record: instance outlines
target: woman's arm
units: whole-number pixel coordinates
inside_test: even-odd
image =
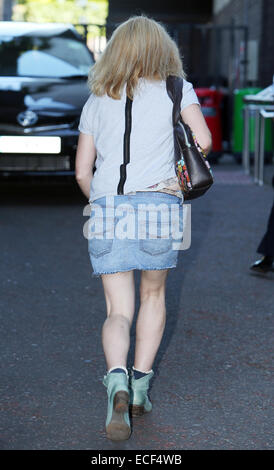
[[[190,126],[195,135],[200,146],[204,151],[207,155],[211,151],[212,147],[212,136],[199,105],[200,104],[191,104],[181,111],[181,115],[184,122]]]
[[[93,136],[80,132],[78,140],[75,165],[75,174],[76,180],[80,188],[86,197],[89,199],[90,195],[90,188],[91,180],[93,176],[93,169],[96,156],[96,148],[95,148]]]

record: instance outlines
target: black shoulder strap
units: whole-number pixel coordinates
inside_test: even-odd
[[[125,131],[124,135],[123,158],[123,162],[120,166],[120,178],[119,183],[117,187],[117,194],[124,194],[124,186],[126,179],[126,166],[130,160],[130,137],[132,122],[132,118],[131,114],[132,104],[133,101],[127,96],[125,108]]]
[[[172,75],[169,75],[166,80],[166,86],[167,92],[169,96],[173,103],[173,112],[172,116],[173,120],[173,126],[175,126],[179,120],[181,120],[180,110],[180,106],[183,94],[183,79],[180,77]]]
[[[180,112],[180,106],[183,94],[183,79],[177,76],[169,75],[166,80],[166,86],[167,92],[169,96],[173,103],[172,116],[173,125],[174,145],[174,157],[175,161],[180,160],[181,156],[181,151],[179,143],[177,138],[176,129],[179,122],[183,123],[183,121]]]

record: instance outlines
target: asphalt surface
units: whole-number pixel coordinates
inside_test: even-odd
[[[257,259],[256,248],[265,230],[274,195],[271,184],[259,187],[243,174],[240,166],[229,163],[214,165],[215,184],[205,196],[191,203],[192,223],[192,241],[190,249],[180,252],[177,268],[169,271],[166,290],[167,322],[163,340],[156,359],[150,393],[153,409],[151,414],[132,420],[132,434],[128,441],[115,443],[106,439],[105,428],[107,397],[102,379],[107,370],[101,343],[101,330],[106,314],[101,279],[92,278],[86,240],[83,236],[83,226],[88,217],[82,215],[87,202],[75,184],[1,184],[0,229],[1,394],[0,398],[1,418],[0,449],[155,449],[273,449],[273,343],[274,273],[263,276],[253,275],[249,269],[250,264]],[[139,303],[138,291],[140,272],[135,270],[136,294],[136,313],[131,332],[131,343],[128,366],[133,364],[135,324]]]

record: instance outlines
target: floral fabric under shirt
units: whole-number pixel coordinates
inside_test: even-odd
[[[182,198],[183,197],[182,192],[179,185],[177,176],[171,178],[169,178],[153,185],[147,187],[147,188],[140,190],[141,191],[158,191],[163,192],[174,195],[180,198]],[[126,194],[136,194],[137,191],[132,191],[128,193]]]

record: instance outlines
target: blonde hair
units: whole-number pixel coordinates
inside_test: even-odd
[[[161,23],[149,18],[144,15],[139,16],[132,16],[126,21],[122,23],[115,29],[102,54],[91,68],[89,72],[88,81],[88,85],[92,93],[98,96],[106,94],[113,99],[121,99],[121,91],[126,82],[126,94],[133,100],[134,91],[140,77],[146,78],[150,80],[166,80],[168,75],[174,75],[186,78],[178,47]]]

